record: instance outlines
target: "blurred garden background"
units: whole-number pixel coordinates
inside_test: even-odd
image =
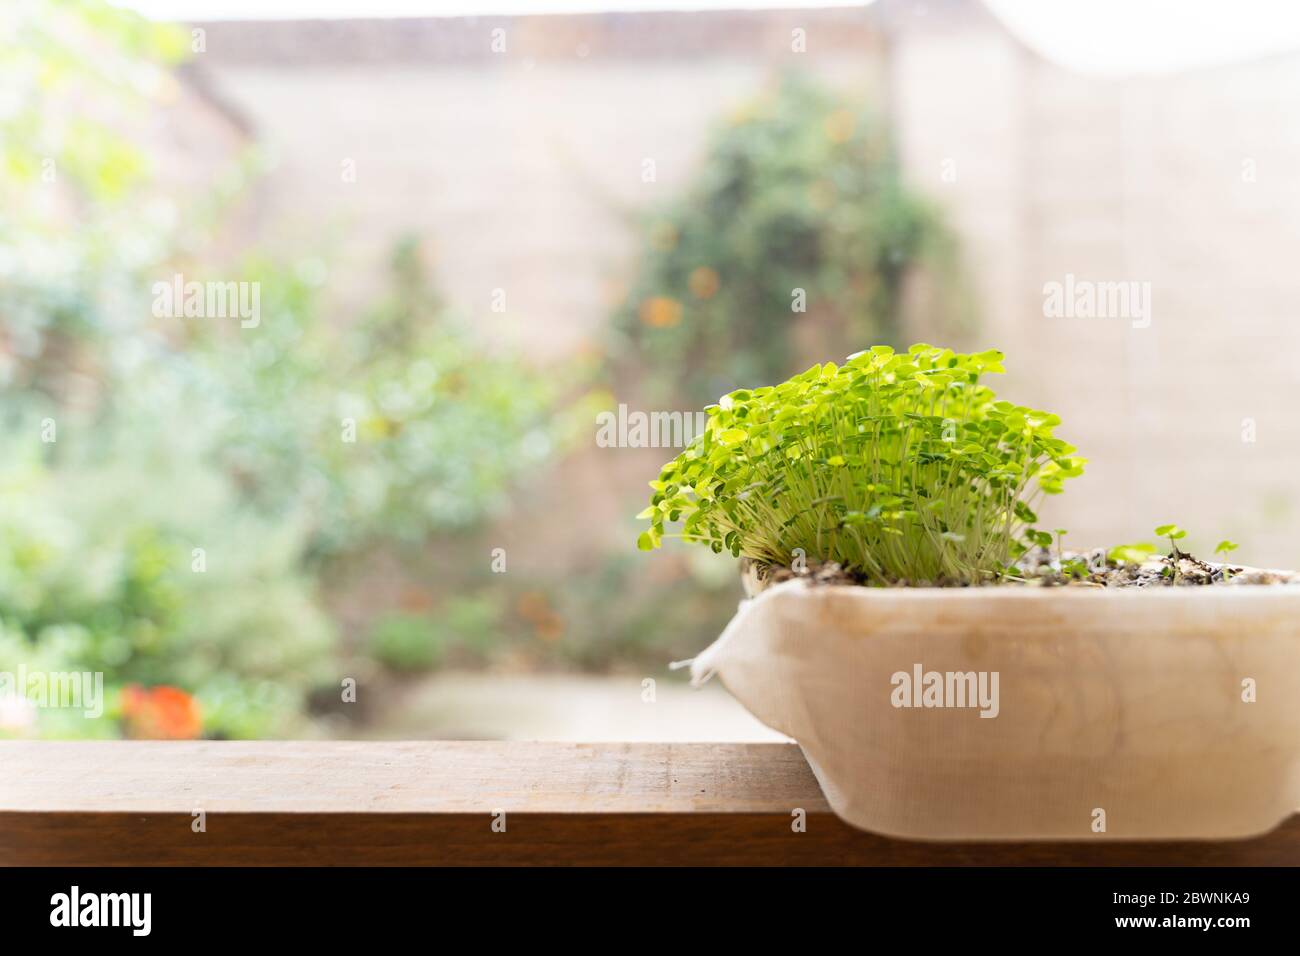
[[[1007,351],[1011,397],[1057,410],[1091,467],[1059,514],[1080,546],[1142,538],[1150,514],[1185,524],[1201,542],[1232,536],[1249,564],[1300,566],[1289,477],[1300,453],[1289,399],[1298,377],[1288,257],[1300,217],[1300,58],[1292,54],[1133,78],[1094,77],[1050,63],[976,0],[829,9],[443,18],[167,22],[97,0],[22,0],[0,17],[0,671],[103,672],[110,706],[104,719],[9,700],[0,704],[0,736],[761,738],[767,733],[715,687],[693,694],[667,666],[715,638],[741,596],[733,561],[684,549],[639,554],[634,517],[667,449],[598,447],[595,417],[608,409],[694,411],[732,388],[767,383],[871,344],[922,341]],[[1154,324],[1044,318],[1042,284],[1066,275],[1153,283]],[[156,286],[174,279],[257,284],[260,320],[158,315]]]

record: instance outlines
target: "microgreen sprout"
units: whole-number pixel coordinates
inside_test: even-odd
[[[1238,544],[1226,539],[1219,542],[1213,552],[1217,555],[1221,555],[1223,563],[1222,574],[1225,580],[1230,579],[1232,575],[1227,563],[1227,558],[1230,553],[1238,549]]]
[[[1165,536],[1169,538],[1172,550],[1170,556],[1171,563],[1170,568],[1173,579],[1177,582],[1181,576],[1179,561],[1183,554],[1175,543],[1186,536],[1186,531],[1175,524],[1164,524],[1157,527],[1154,533],[1159,536]]]
[[[1108,560],[1120,564],[1142,564],[1156,552],[1156,546],[1150,543],[1140,542],[1139,543],[1125,544],[1118,545],[1110,549],[1107,554]]]
[[[1076,556],[1061,562],[1061,571],[1062,575],[1068,578],[1086,578],[1089,574],[1091,569],[1087,560],[1082,557]]]
[[[1155,535],[1169,538],[1172,550],[1172,557],[1177,558],[1180,556],[1181,552],[1176,543],[1176,541],[1186,537],[1186,531],[1175,524],[1162,524],[1155,529]]]
[[[979,378],[1002,370],[1002,353],[993,350],[967,355],[928,345],[915,345],[905,354],[881,345],[851,356],[843,366],[818,365],[780,385],[733,391],[708,408],[707,428],[651,482],[654,497],[640,516],[651,522],[637,542],[644,551],[659,547],[669,524],[682,521],[679,538],[786,567],[797,548],[812,559],[837,562],[872,582],[925,581],[971,582],[997,576],[1029,546],[1051,547],[1052,535],[1029,527],[1038,520],[1031,507],[1039,495],[1061,493],[1065,481],[1082,473],[1085,459],[1073,456],[1075,448],[1052,434],[1060,419],[1050,413],[1002,401]]]

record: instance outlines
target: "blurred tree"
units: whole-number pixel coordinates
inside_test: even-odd
[[[212,331],[197,357],[216,400],[228,412],[218,459],[242,485],[252,503],[270,515],[301,504],[311,512],[311,557],[340,557],[383,541],[419,543],[432,532],[470,527],[501,504],[514,477],[534,471],[554,452],[565,419],[555,379],[505,352],[488,356],[442,304],[421,262],[418,242],[409,237],[395,243],[388,294],[358,320],[337,331],[319,320],[321,289],[309,268],[294,270],[267,258],[251,262],[243,275],[262,286],[263,324],[250,351],[221,345],[220,329]]]
[[[180,200],[157,182],[138,131],[157,110],[182,47],[181,34],[104,3],[49,0],[20,6],[0,19],[0,556],[0,670],[101,671],[115,701],[131,683],[145,686],[126,696],[136,715],[150,688],[166,684],[195,695],[206,735],[240,737],[302,732],[307,696],[319,684],[339,686],[338,635],[318,593],[325,563],[345,564],[368,547],[420,541],[434,532],[471,525],[492,512],[512,480],[543,462],[555,441],[553,377],[507,355],[486,355],[443,309],[410,241],[395,252],[391,293],[362,319],[340,329],[321,320],[323,262],[260,257],[226,280],[259,283],[262,314],[258,326],[154,316],[150,300],[153,283],[178,271],[173,256],[202,267],[204,219],[180,214]],[[117,721],[83,719],[79,711],[45,709],[26,732],[76,736],[117,734]]]
[[[72,345],[75,340],[129,334],[139,322],[131,310],[120,307],[131,298],[137,272],[161,260],[171,244],[179,213],[173,200],[150,191],[151,163],[148,150],[119,130],[137,121],[143,112],[164,102],[176,84],[169,70],[186,49],[181,31],[90,0],[43,0],[11,6],[0,20],[0,329],[0,388],[9,387],[66,399],[83,384],[87,356]]]
[[[880,342],[900,344],[904,284],[910,273],[923,269],[940,289],[949,323],[965,322],[965,308],[959,297],[954,243],[936,212],[904,184],[885,126],[870,113],[794,74],[784,77],[774,90],[745,106],[715,132],[702,168],[680,198],[650,215],[639,273],[615,321],[615,351],[625,363],[643,371],[656,399],[687,398],[703,404],[736,387],[770,384],[800,370],[795,330],[816,323],[826,326],[838,355]]]

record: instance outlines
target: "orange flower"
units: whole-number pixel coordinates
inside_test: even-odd
[[[193,739],[199,737],[202,730],[202,718],[197,701],[185,691],[169,686],[146,688],[136,685],[129,685],[122,690],[122,712],[128,736],[134,739]]]
[[[671,298],[662,296],[655,296],[645,300],[641,305],[639,313],[640,320],[646,325],[656,328],[662,328],[673,327],[680,323],[682,316],[682,309],[680,303]]]

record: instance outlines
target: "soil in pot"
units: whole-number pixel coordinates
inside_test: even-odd
[[[1037,548],[1026,552],[1006,575],[974,586],[965,582],[899,580],[890,583],[890,587],[1032,587],[1121,588],[1284,585],[1300,583],[1300,572],[1208,562],[1182,551],[1154,557],[1140,564],[1116,561],[1109,558],[1107,549],[1056,552],[1045,548]],[[780,582],[802,578],[812,585],[847,585],[870,586],[864,576],[835,562],[810,561],[797,568],[778,567],[741,557],[741,572],[747,594],[754,595]]]

